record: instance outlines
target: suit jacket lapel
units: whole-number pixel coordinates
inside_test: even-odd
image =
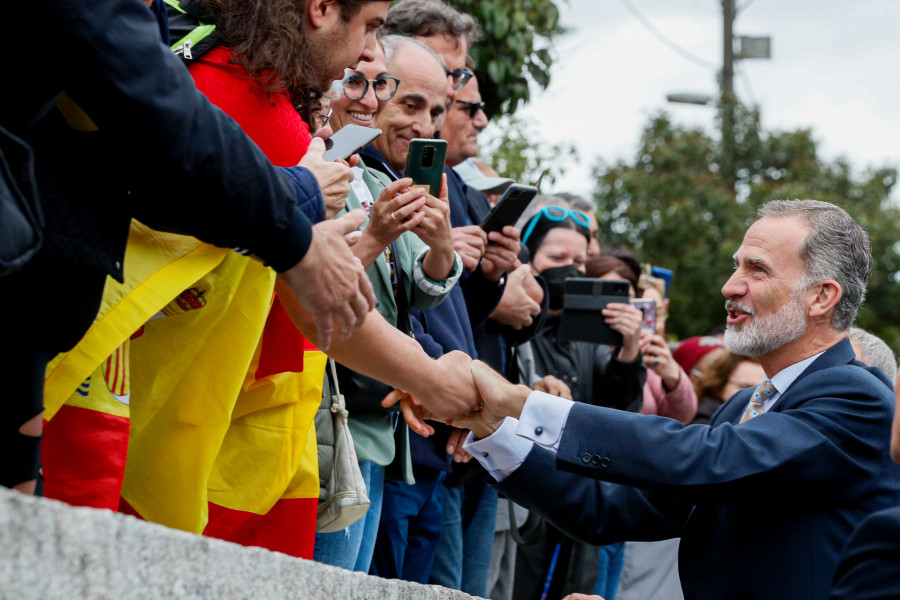
[[[770,410],[776,409],[795,387],[798,382],[811,373],[827,368],[849,363],[854,360],[855,355],[848,338],[845,338],[827,350],[803,371],[787,389],[783,391]],[[718,412],[710,423],[729,422],[737,424],[752,394],[752,388],[736,393]]]

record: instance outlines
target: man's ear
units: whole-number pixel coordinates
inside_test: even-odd
[[[842,296],[842,289],[839,283],[833,280],[826,280],[816,284],[809,289],[807,293],[809,316],[815,320],[821,320],[832,315],[837,304]]]
[[[339,17],[340,7],[335,0],[307,0],[306,9],[306,21],[311,28],[318,29],[324,26],[328,21],[334,17]]]

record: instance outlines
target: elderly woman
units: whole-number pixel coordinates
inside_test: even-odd
[[[351,249],[366,268],[378,301],[377,310],[391,323],[409,333],[408,310],[428,308],[440,304],[462,273],[462,262],[454,252],[445,183],[438,198],[425,194],[421,188],[411,188],[411,179],[403,178],[391,183],[382,173],[368,168],[361,160],[352,168],[354,177],[344,211],[363,208],[368,216],[360,238]],[[314,560],[368,573],[374,547],[381,509],[386,467],[391,464],[398,476],[411,483],[407,430],[394,414],[347,391],[340,377],[348,372],[342,370],[339,379],[349,412],[349,424],[371,504],[366,515],[344,531],[316,534]],[[391,99],[402,82],[387,73],[383,48],[378,44],[373,62],[360,62],[357,69],[347,71],[344,79],[334,85],[329,124],[335,132],[350,123],[370,126],[382,103]]]

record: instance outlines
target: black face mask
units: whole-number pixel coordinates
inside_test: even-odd
[[[548,286],[549,294],[549,310],[560,310],[563,308],[565,288],[565,279],[573,277],[584,277],[584,274],[573,265],[566,265],[566,266],[550,268],[544,270],[540,274],[545,280]]]

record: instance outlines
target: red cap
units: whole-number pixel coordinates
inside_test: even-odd
[[[719,348],[724,348],[723,342],[716,337],[708,336],[699,336],[686,339],[681,343],[673,353],[673,357],[686,373],[690,373],[693,368],[702,357],[710,352]]]

